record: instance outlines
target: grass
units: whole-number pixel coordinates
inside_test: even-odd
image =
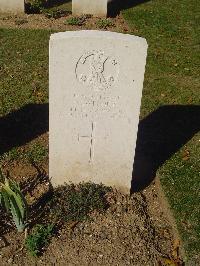
[[[99,19],[96,23],[96,24],[99,28],[106,29],[115,25],[114,24],[110,19]]]
[[[23,155],[24,155],[22,159],[25,159],[30,162],[37,163],[38,163],[42,162],[46,157],[47,159],[48,151],[44,146],[39,143],[36,143],[32,145],[31,146]]]
[[[38,127],[43,127],[44,121],[42,121],[36,126],[34,116],[41,117],[40,113],[35,112],[38,106],[44,106],[48,101],[48,46],[50,31],[34,30],[24,30],[0,29],[0,83],[0,124],[2,118],[1,131],[2,129],[2,124],[6,127],[4,128],[10,127],[9,132],[6,132],[6,135],[10,135],[9,142],[13,142],[14,147],[5,153],[4,150],[1,150],[5,143],[3,140],[6,136],[5,135],[0,136],[0,159],[5,158],[9,160],[22,159],[31,159],[38,162],[43,157],[47,156],[47,149],[42,142],[38,138],[35,142],[29,143],[25,149],[18,148],[18,143],[14,139],[19,139],[26,135],[30,135],[37,130]],[[8,117],[8,119],[4,121],[4,117]],[[18,110],[25,110],[19,113]]]
[[[1,69],[0,76],[1,74],[0,87],[0,116],[4,116],[10,112],[20,108],[25,105],[32,103],[44,103],[48,102],[48,46],[50,31],[30,30],[24,30],[0,29],[0,63]],[[15,44],[11,50],[10,48],[10,44]]]
[[[133,34],[141,36],[146,38],[149,45],[142,103],[141,118],[143,118],[160,107],[163,106],[180,105],[191,106],[200,104],[199,73],[199,63],[200,59],[199,44],[200,39],[199,28],[199,13],[197,8],[198,2],[197,0],[188,1],[184,0],[180,1],[158,1],[150,1],[132,8],[123,11],[123,15],[130,27]],[[162,165],[157,173],[158,174],[173,211],[180,232],[183,240],[188,260],[192,260],[199,261],[200,247],[200,229],[199,224],[200,210],[199,184],[200,176],[200,163],[199,159],[200,149],[200,134],[196,133],[187,143],[182,143],[182,147]],[[199,121],[198,112],[194,121],[199,130]],[[181,135],[185,132],[174,132]],[[160,150],[160,157],[164,150]],[[186,120],[188,119],[184,117],[179,119]],[[160,140],[154,140],[155,144]],[[168,133],[163,132],[163,136]],[[171,121],[173,122],[173,116]]]
[[[198,63],[200,59],[199,50],[199,42],[198,27],[197,1],[181,1],[181,5],[178,1],[168,1],[163,5],[163,1],[150,1],[147,3],[125,11],[123,13],[124,16],[131,28],[133,34],[145,37],[149,45],[147,66],[146,69],[146,78],[144,86],[145,87],[143,101],[145,107],[142,111],[142,116],[146,115],[160,105],[167,104],[199,104],[200,97],[198,87]],[[161,97],[162,93],[166,97]]]
[[[38,164],[45,160],[48,156],[48,150],[44,145],[37,141],[36,143],[30,143],[26,149],[23,149],[23,150],[17,147],[12,148],[11,150],[3,154],[0,158],[0,162],[4,160],[11,162],[19,160],[23,162],[34,163]]]

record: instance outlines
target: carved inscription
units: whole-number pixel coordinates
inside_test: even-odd
[[[95,89],[98,90],[102,90],[106,89],[110,87],[116,82],[119,72],[119,65],[116,59],[106,55],[103,51],[99,50],[95,50],[87,52],[81,56],[76,65],[75,74],[76,72],[76,77],[78,81],[85,85],[92,86],[94,90]]]
[[[119,107],[120,96],[115,97],[110,95],[106,95],[105,93],[101,93],[95,92],[97,93],[93,93],[87,94],[88,95],[82,94],[78,95],[74,94],[74,99],[69,111],[71,116],[83,119],[84,118],[88,118],[90,121],[102,116],[105,114],[110,117],[113,118],[117,118],[122,116],[122,111]]]
[[[93,162],[94,156],[94,139],[95,131],[94,133],[95,129],[94,127],[95,123],[93,122],[91,122],[91,133],[87,135],[82,135],[78,134],[78,140],[79,142],[83,140],[81,139],[87,139],[89,142],[89,149],[88,156],[89,154],[88,158],[89,156],[88,162],[91,163]]]
[[[89,164],[91,164],[95,161],[94,154],[95,146],[94,146],[96,122],[100,117],[104,116],[112,118],[118,118],[122,116],[122,110],[118,107],[122,105],[119,104],[120,98],[115,91],[109,90],[112,86],[117,80],[119,73],[119,65],[118,61],[114,58],[105,54],[102,50],[94,50],[84,53],[79,59],[76,65],[75,70],[76,78],[83,86],[79,87],[75,92],[72,98],[72,103],[69,111],[71,117],[79,119],[83,119],[83,124],[85,121],[85,126],[84,131],[86,130],[87,134],[83,133],[83,129],[78,130],[78,143],[81,145],[86,145],[84,149],[87,152],[85,157]]]

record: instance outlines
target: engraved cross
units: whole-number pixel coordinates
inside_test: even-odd
[[[78,135],[78,141],[79,141],[83,138],[89,139],[89,163],[92,163],[94,156],[94,122],[92,122],[91,125],[91,133],[88,135]]]

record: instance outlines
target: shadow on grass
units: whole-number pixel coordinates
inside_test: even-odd
[[[20,109],[9,114],[3,117],[0,117],[0,157],[4,153],[10,150],[15,147],[21,146],[27,143],[36,138],[42,134],[48,131],[48,104],[28,104]]]
[[[40,9],[43,8],[47,9],[49,8],[56,7],[70,2],[73,0],[48,0],[44,1],[45,0],[41,1],[37,2],[39,3],[32,4],[31,2],[27,1],[25,4],[25,12],[29,14],[34,13],[40,13]]]
[[[150,114],[139,123],[138,133],[133,171],[132,188],[132,192],[140,191],[149,185],[153,180],[159,167],[175,153],[193,137],[200,129],[200,106],[190,105],[185,106],[183,105],[169,105],[167,106],[162,106]]]
[[[47,0],[46,2],[46,6],[49,7],[57,6],[73,1],[71,0]]]
[[[142,4],[146,2],[148,2],[151,0],[111,0],[108,4],[108,16],[111,17],[115,17],[120,14],[120,11],[126,9],[137,6],[138,5]]]
[[[139,191],[148,186],[153,180],[155,178],[157,169],[176,152],[192,138],[200,129],[200,106],[190,105],[168,105],[159,108],[140,121],[139,125],[134,165],[133,169],[132,192]],[[40,135],[48,131],[48,104],[29,104],[20,109],[0,118],[0,155],[12,149],[12,148],[24,145]]]

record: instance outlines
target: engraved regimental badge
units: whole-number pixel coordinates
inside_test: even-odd
[[[119,65],[117,61],[113,58],[109,56],[105,55],[104,51],[98,50],[95,50],[87,52],[81,56],[76,65],[76,67],[75,71],[77,80],[83,84],[87,86],[91,86],[95,89],[100,90],[108,89],[110,87],[116,82],[119,72]]]

